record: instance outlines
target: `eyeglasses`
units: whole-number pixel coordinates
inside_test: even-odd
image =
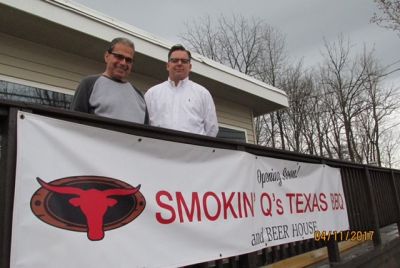
[[[119,61],[123,61],[124,59],[127,64],[131,64],[133,63],[133,59],[129,57],[125,57],[125,56],[118,53],[113,52],[109,52],[109,54],[111,54]]]
[[[190,59],[185,59],[175,58],[171,58],[170,57],[169,62],[176,63],[174,64],[179,63],[179,61],[183,63],[181,64],[186,64],[190,63]]]

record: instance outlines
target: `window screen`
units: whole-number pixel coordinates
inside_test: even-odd
[[[220,126],[219,129],[219,131],[217,137],[220,138],[237,141],[246,142],[246,135],[245,131],[242,131]]]

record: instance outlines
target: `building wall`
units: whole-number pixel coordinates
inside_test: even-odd
[[[216,107],[218,119],[221,124],[238,128],[238,129],[246,131],[247,137],[247,143],[255,143],[254,132],[252,114],[252,110],[248,107],[219,98],[214,98],[214,100]]]
[[[21,79],[42,85],[46,90],[48,88],[68,94],[72,94],[77,86],[81,78],[87,75],[104,72],[104,64],[100,55],[97,61],[46,46],[0,33],[0,76]],[[241,130],[245,130],[247,134],[248,143],[254,143],[254,136],[252,114],[251,108],[219,98],[214,98],[216,106],[219,123]],[[134,85],[144,92],[150,87],[155,84],[161,82],[151,77],[135,73],[129,78]]]
[[[91,71],[100,72],[102,68],[102,64],[94,61],[70,54],[48,47],[2,34],[0,34],[0,74],[7,75],[13,77],[57,87],[65,91],[65,93],[73,94],[73,91],[83,74],[87,73]]]

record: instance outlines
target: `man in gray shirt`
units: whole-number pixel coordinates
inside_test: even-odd
[[[131,71],[133,62],[134,50],[134,44],[129,40],[125,38],[114,38],[111,42],[109,47],[104,56],[106,64],[106,69],[103,74],[89,76],[82,79],[75,93],[71,106],[71,110],[78,111],[121,120],[144,124],[148,124],[148,115],[145,102],[142,93],[126,80]]]

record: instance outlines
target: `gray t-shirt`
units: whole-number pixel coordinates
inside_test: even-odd
[[[123,120],[138,123],[147,124],[148,120],[146,105],[142,94],[128,82],[120,82],[101,75],[97,75],[84,78],[79,85],[74,96],[71,106],[72,110],[84,112],[115,119]]]

